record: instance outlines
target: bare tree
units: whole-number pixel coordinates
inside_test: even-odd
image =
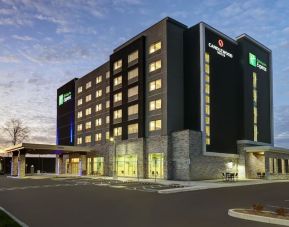
[[[25,126],[23,122],[19,119],[9,119],[4,125],[3,130],[5,134],[9,137],[9,141],[14,145],[21,143],[29,137],[29,135],[30,131],[28,127]]]

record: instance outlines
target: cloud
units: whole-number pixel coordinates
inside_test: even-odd
[[[289,147],[289,105],[284,105],[276,107],[274,112],[275,114],[274,118],[275,126],[275,137],[274,135],[276,145],[281,146]]]
[[[3,63],[18,63],[19,61],[19,60],[16,56],[10,55],[6,56],[0,56],[0,62]]]
[[[31,41],[35,39],[29,36],[24,36],[14,35],[11,37],[17,40],[26,41]]]

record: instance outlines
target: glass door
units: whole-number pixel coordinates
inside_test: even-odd
[[[149,162],[149,166],[148,170],[149,172],[149,178],[163,178],[163,164],[164,166],[163,157],[163,153],[151,153],[148,158]]]

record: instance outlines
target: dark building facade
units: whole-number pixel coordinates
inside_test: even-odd
[[[202,22],[190,28],[183,24],[170,18],[165,18],[134,37],[115,49],[106,63],[79,79],[75,79],[58,89],[57,126],[58,145],[94,146],[96,150],[87,157],[86,169],[88,174],[112,175],[114,170],[118,176],[175,179],[187,179],[214,178],[227,168],[225,163],[232,162],[237,169],[240,157],[238,141],[250,141],[254,144],[273,144],[272,129],[272,80],[271,51],[266,47],[247,35],[242,35],[233,39]],[[194,172],[211,162],[212,169],[208,171],[199,171],[199,176]],[[70,99],[62,103],[61,95],[65,98],[68,91],[71,95]],[[67,162],[70,163],[73,158],[76,163],[78,157],[69,157]]]

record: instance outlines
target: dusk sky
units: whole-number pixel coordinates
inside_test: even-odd
[[[42,143],[55,143],[56,113],[56,89],[74,77],[81,77],[108,60],[110,53],[120,44],[167,16],[171,17],[189,26],[193,25],[201,21],[205,22],[233,38],[245,32],[267,46],[273,51],[273,62],[275,145],[289,147],[289,0],[240,0],[236,1],[230,0],[185,1],[177,0],[154,1],[128,0],[6,0],[0,0],[0,127],[2,127],[5,121],[13,117],[21,119],[30,127],[32,134],[29,142]],[[5,142],[1,131],[0,138],[0,148]]]

